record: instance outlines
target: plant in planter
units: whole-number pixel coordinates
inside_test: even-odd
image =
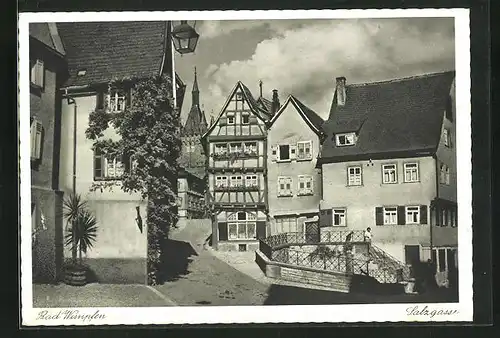
[[[81,286],[87,284],[87,277],[88,269],[83,263],[82,253],[86,253],[88,249],[92,248],[93,244],[96,240],[97,228],[97,222],[95,218],[87,208],[86,202],[81,199],[80,195],[72,194],[68,199],[64,201],[64,216],[68,224],[68,231],[65,237],[65,245],[71,247],[72,251],[72,259],[71,264],[67,265],[65,271],[65,283],[70,285]]]

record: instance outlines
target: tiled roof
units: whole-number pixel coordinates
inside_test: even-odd
[[[296,98],[292,96],[295,102],[313,125],[316,129],[321,130],[323,125],[324,121],[318,114],[304,104],[299,100]]]
[[[322,147],[321,162],[327,162],[336,158],[374,154],[393,153],[409,151],[435,151],[439,142],[443,118],[455,73],[452,71],[381,82],[346,86],[346,105],[337,107],[335,94],[332,104],[329,119],[322,125],[327,137]],[[358,132],[358,138],[356,144],[352,146],[336,146],[334,134],[343,132]]]
[[[146,77],[159,74],[165,50],[166,22],[86,22],[58,23],[57,26],[66,50],[70,77],[64,86],[77,86],[108,82],[113,79],[136,77]],[[77,77],[77,71],[85,68],[86,72],[85,76]],[[170,48],[169,42],[166,47]]]
[[[180,177],[184,177],[193,176],[199,179],[203,180],[206,174],[205,169],[204,167],[199,167],[195,168],[189,167],[180,167],[178,171],[178,176]]]
[[[270,114],[272,110],[272,102],[269,100],[263,97],[259,97],[257,100],[260,106],[261,107],[267,111]]]

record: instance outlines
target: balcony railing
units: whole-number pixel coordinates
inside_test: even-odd
[[[215,192],[237,192],[254,191],[258,191],[260,190],[259,186],[255,185],[251,185],[247,186],[245,185],[237,185],[235,186],[215,186],[214,189]]]

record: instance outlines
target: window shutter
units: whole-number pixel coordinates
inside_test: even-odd
[[[37,127],[36,134],[37,139],[36,142],[36,159],[40,160],[42,157],[43,149],[44,133],[44,129],[41,123],[39,122],[37,122],[37,124],[36,129]]]
[[[271,159],[274,163],[277,159],[277,146],[273,145],[272,147],[271,145]]]
[[[289,145],[290,149],[289,152],[290,150],[290,159],[292,160],[296,159],[297,155],[296,152],[297,154],[297,145],[295,144],[291,145]]]
[[[36,153],[36,128],[37,122],[34,118],[33,120],[30,127],[30,151],[31,149],[30,155],[32,159],[37,158],[35,157]]]
[[[126,108],[130,108],[132,103],[133,88],[131,87],[126,89]]]
[[[376,225],[382,225],[384,224],[383,209],[382,207],[376,207],[375,210],[375,215]]]
[[[405,207],[403,206],[398,206],[397,208],[397,212],[398,224],[401,225],[402,225],[406,224],[406,216]]]
[[[258,123],[257,118],[255,115],[251,114],[249,118],[249,124],[256,124]]]
[[[258,221],[256,226],[257,226],[256,232],[257,230],[256,236],[257,234],[257,239],[262,239],[266,238],[266,222],[264,221]]]
[[[421,205],[420,208],[420,224],[427,224],[428,222],[428,209],[427,205]]]
[[[319,223],[320,227],[325,227],[332,226],[333,224],[332,213],[331,209],[321,209],[319,215]]]
[[[227,124],[227,117],[224,117],[224,116],[220,118],[219,122],[219,126],[226,126]]]
[[[224,241],[228,240],[228,227],[226,222],[219,222],[218,225],[219,236],[219,240]]]
[[[104,92],[102,91],[98,91],[96,97],[96,109],[104,109]]]
[[[308,159],[312,159],[313,149],[313,141],[309,141],[309,153],[305,152],[305,158]],[[305,151],[307,150],[307,146],[306,144]]]

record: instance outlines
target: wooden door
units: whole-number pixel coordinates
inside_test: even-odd
[[[306,243],[318,243],[320,240],[320,235],[318,222],[305,222],[305,239]]]

